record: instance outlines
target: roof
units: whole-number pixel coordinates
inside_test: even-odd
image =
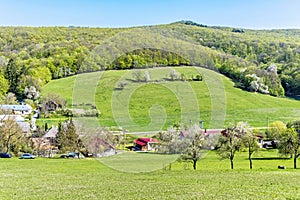
[[[30,133],[31,127],[30,129],[30,124],[27,122],[17,122],[17,123],[24,134],[25,133]]]
[[[148,142],[149,143],[158,143],[158,140],[151,138],[139,138],[133,142],[135,143],[142,146],[146,146]]]
[[[146,146],[148,144],[143,142],[142,142],[138,140],[136,140],[133,142],[141,146]]]
[[[57,128],[53,126],[41,137],[46,138],[56,138],[56,137],[58,133],[58,128]]]
[[[0,108],[3,109],[8,110],[23,111],[27,111],[32,110],[32,107],[30,105],[24,104],[26,105],[0,105]]]
[[[24,122],[25,120],[22,116],[18,115],[0,115],[0,121],[4,121],[9,119],[13,120],[17,122]]]

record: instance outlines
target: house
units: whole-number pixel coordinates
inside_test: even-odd
[[[58,128],[54,126],[52,126],[42,137],[44,140],[46,142],[53,146],[55,146],[57,136],[58,132]]]
[[[0,105],[0,109],[4,110],[5,111],[10,111],[14,114],[25,115],[29,115],[31,114],[33,110],[31,106],[26,104],[21,104],[23,105]]]
[[[138,139],[134,141],[134,147],[136,150],[145,151],[151,151],[155,150],[158,143],[159,142],[155,139],[151,138],[138,138]]]

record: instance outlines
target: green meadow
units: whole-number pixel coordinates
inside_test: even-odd
[[[163,164],[163,155],[139,154],[134,152],[130,152],[109,157],[97,159],[90,158],[80,159],[61,159],[37,158],[33,160],[21,160],[16,158],[0,160],[0,187],[0,199],[136,199],[140,198],[145,199],[296,199],[300,198],[300,188],[299,183],[300,175],[299,170],[292,169],[293,160],[279,157],[275,150],[260,151],[254,155],[253,165],[254,169],[250,170],[248,166],[247,153],[243,152],[237,154],[235,158],[235,170],[230,170],[230,160],[220,160],[213,150],[209,152],[198,162],[197,171],[192,170],[192,163],[186,163],[174,162],[170,165]],[[277,169],[278,165],[288,166],[286,170]],[[156,164],[157,170],[151,168]],[[132,171],[136,168],[140,171]]]
[[[255,93],[247,92],[235,87],[233,82],[229,79],[220,74],[210,70],[196,67],[177,67],[173,68],[163,68],[148,69],[151,79],[148,83],[134,81],[133,75],[134,71],[130,70],[107,71],[82,74],[62,79],[52,81],[43,88],[43,95],[50,93],[58,93],[66,99],[69,107],[73,105],[77,107],[86,104],[94,104],[102,115],[97,119],[102,126],[119,126],[130,131],[144,131],[165,129],[174,123],[179,122],[186,124],[195,123],[199,123],[200,119],[204,121],[204,128],[222,128],[226,125],[239,121],[247,121],[251,126],[262,127],[266,127],[268,123],[279,120],[286,122],[300,117],[300,101],[282,97],[283,98]],[[172,81],[168,80],[171,69],[173,69],[189,78],[198,74],[202,74],[204,81]],[[123,89],[118,88],[119,82],[127,82]]]

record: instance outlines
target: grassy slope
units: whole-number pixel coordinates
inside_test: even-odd
[[[247,152],[239,154],[235,157],[235,163],[236,169],[230,170],[228,160],[220,161],[214,152],[210,152],[206,157],[198,162],[198,170],[193,172],[191,164],[179,163],[173,163],[171,170],[163,171],[162,168],[154,172],[142,173],[126,173],[108,168],[96,159],[56,159],[38,158],[34,160],[20,160],[16,158],[8,159],[1,159],[0,184],[0,199],[136,199],[141,198],[146,199],[294,199],[299,198],[300,191],[299,182],[300,174],[298,170],[289,169],[292,167],[292,160],[274,159],[258,160],[254,160],[254,170],[248,170]],[[276,152],[260,152],[255,157],[266,158],[278,156]],[[286,170],[278,170],[276,165],[285,165],[289,168]],[[125,166],[131,163],[130,157],[127,161],[123,159],[123,165]],[[143,164],[153,162],[145,157]]]
[[[165,121],[164,128],[171,124],[180,120],[182,111],[182,121],[187,124],[191,121],[194,123],[201,119],[205,121],[205,127],[222,128],[222,118],[226,118],[226,124],[237,121],[246,121],[255,126],[266,126],[268,118],[270,122],[278,120],[288,121],[300,117],[300,101],[297,101],[285,98],[277,98],[260,94],[246,92],[234,87],[234,84],[227,78],[209,70],[198,68],[183,68],[175,68],[176,70],[189,76],[198,73],[197,70],[206,77],[204,82],[163,82],[164,78],[169,74],[170,68],[156,69],[150,69],[151,80],[160,80],[159,84],[153,82],[148,84],[132,82],[132,71],[109,71],[78,75],[79,78],[73,77],[52,81],[43,89],[43,94],[50,92],[55,92],[59,93],[68,100],[68,104],[71,105],[72,93],[74,81],[76,86],[74,90],[75,103],[94,103],[101,112],[100,123],[105,126],[116,126],[114,119],[122,126],[130,130],[156,130],[162,126],[161,123]],[[122,90],[114,90],[119,81],[127,81],[129,84]],[[158,104],[161,105],[164,109],[158,106],[151,107]],[[168,113],[164,120],[164,112]],[[152,122],[148,111],[152,116]],[[226,107],[226,112],[222,112]]]

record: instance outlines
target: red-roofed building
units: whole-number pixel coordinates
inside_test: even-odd
[[[138,138],[138,139],[134,141],[134,146],[136,150],[147,151],[151,151],[155,150],[156,146],[157,146],[158,142],[156,139],[150,138]]]

